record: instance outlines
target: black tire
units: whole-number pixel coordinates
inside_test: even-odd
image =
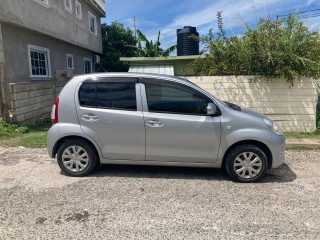
[[[60,168],[66,175],[74,177],[81,177],[87,175],[92,172],[97,164],[98,160],[96,153],[90,144],[82,140],[71,140],[63,143],[60,147],[57,153],[57,158],[58,164]],[[76,159],[71,162],[72,158]],[[76,150],[74,153],[72,149]],[[67,163],[72,162],[69,164]],[[80,166],[81,163],[81,168]]]
[[[254,145],[240,145],[231,150],[228,155],[225,162],[225,166],[227,171],[229,175],[234,181],[241,182],[245,183],[256,182],[262,179],[266,172],[268,168],[268,161],[265,153],[258,147]]]

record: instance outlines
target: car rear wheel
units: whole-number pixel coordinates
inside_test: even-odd
[[[84,176],[88,174],[93,171],[97,163],[97,157],[95,152],[89,144],[84,141],[80,140],[72,140],[66,142],[61,145],[57,153],[57,159],[59,166],[64,173],[70,176],[79,177]]]
[[[260,180],[264,176],[266,172],[268,167],[268,163],[266,155],[260,148],[254,145],[241,145],[231,150],[226,159],[226,169],[230,177],[234,180],[240,182],[255,182]]]

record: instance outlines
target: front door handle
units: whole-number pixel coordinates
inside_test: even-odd
[[[158,120],[148,120],[146,121],[147,125],[147,126],[152,127],[161,127],[165,124],[164,123]]]
[[[83,114],[82,116],[82,119],[85,121],[92,121],[90,122],[94,121],[97,121],[98,120],[98,116],[97,116],[93,114],[89,114],[91,113],[87,114]]]

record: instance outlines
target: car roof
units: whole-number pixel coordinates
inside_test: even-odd
[[[119,77],[132,78],[153,78],[165,80],[174,80],[184,82],[192,83],[186,79],[181,78],[179,77],[161,74],[142,73],[114,72],[107,72],[103,73],[96,73],[81,75],[75,77],[73,77],[79,81],[85,80],[89,79],[94,80],[101,78],[109,78],[116,77],[121,78]]]

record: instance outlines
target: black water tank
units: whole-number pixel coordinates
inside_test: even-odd
[[[182,29],[177,29],[177,56],[200,55],[199,54],[199,42],[194,40],[194,39],[188,37],[192,35],[199,36],[199,34],[196,30],[196,27],[186,26]]]

